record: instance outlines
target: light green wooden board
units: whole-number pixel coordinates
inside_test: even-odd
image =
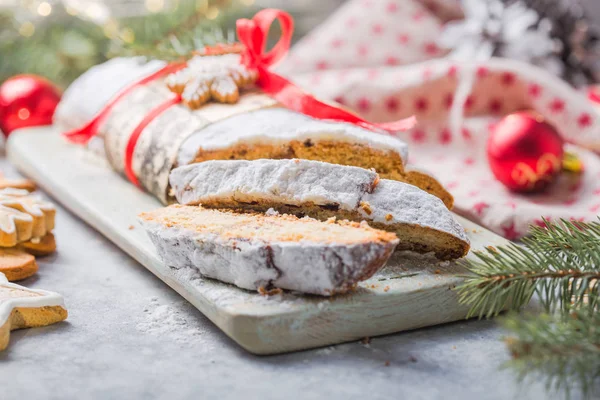
[[[464,318],[467,310],[458,304],[456,293],[452,290],[460,281],[458,275],[464,272],[455,263],[441,263],[433,258],[395,256],[383,270],[367,281],[361,283],[356,291],[350,294],[329,298],[286,293],[281,296],[265,297],[216,281],[199,277],[191,271],[176,271],[161,263],[154,248],[137,222],[136,214],[162,206],[157,200],[138,189],[108,168],[102,161],[80,148],[66,143],[54,129],[47,127],[19,131],[11,135],[7,145],[7,153],[12,163],[25,175],[37,181],[40,186],[68,209],[95,228],[194,305],[229,336],[247,350],[257,354],[273,354],[316,347],[444,323]],[[475,224],[458,217],[470,237],[473,249],[505,244],[506,240]]]

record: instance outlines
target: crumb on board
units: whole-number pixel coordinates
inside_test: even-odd
[[[377,287],[375,284],[371,284],[370,286],[373,290],[374,289]]]
[[[490,252],[494,253],[498,253],[498,251],[495,247],[490,245],[491,246],[486,246],[486,249]]]
[[[440,269],[436,269],[434,272],[434,274],[438,275],[441,274],[441,270]]]
[[[275,288],[268,290],[261,286],[261,287],[258,288],[258,293],[263,296],[271,296],[281,294],[283,293],[283,290],[280,288]]]
[[[393,218],[392,214],[386,214],[385,219],[387,221],[391,221]]]
[[[388,292],[390,289],[390,287],[389,286],[385,286],[384,291],[384,292]]]
[[[133,230],[135,228],[134,225],[129,225],[128,229],[131,230]]]
[[[385,361],[384,365],[385,367],[389,367],[391,364],[392,363],[388,360],[386,361]]]

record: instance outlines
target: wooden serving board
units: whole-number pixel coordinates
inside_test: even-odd
[[[460,282],[463,271],[456,263],[441,262],[430,257],[401,254],[394,257],[383,270],[367,281],[361,283],[354,293],[330,298],[289,293],[267,297],[210,279],[202,278],[193,269],[176,270],[163,264],[136,218],[137,214],[160,207],[160,203],[154,198],[138,189],[110,169],[102,159],[79,147],[66,143],[52,127],[22,130],[10,136],[7,146],[7,153],[12,163],[24,174],[37,181],[44,190],[138,261],[195,306],[230,337],[250,352],[258,354],[274,354],[316,347],[444,323],[464,318],[468,310],[458,304],[456,292],[452,289]],[[474,249],[505,244],[506,240],[477,225],[458,217],[470,237]]]

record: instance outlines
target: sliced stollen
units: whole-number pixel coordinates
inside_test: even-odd
[[[398,249],[416,251],[421,253],[434,252],[439,259],[452,259],[465,256],[471,246],[463,229],[440,199],[412,185],[392,180],[380,179],[377,173],[361,168],[314,161],[293,159],[295,160],[211,161],[176,168],[170,174],[170,184],[179,203],[189,205],[199,204],[207,208],[227,208],[257,211],[265,211],[272,208],[280,212],[300,216],[305,215],[322,220],[334,217],[356,221],[366,220],[372,227],[395,232],[400,240]]]
[[[312,160],[376,169],[383,178],[406,182],[419,187],[442,199],[448,208],[453,207],[453,198],[434,177],[421,171],[412,170],[405,166],[408,155],[408,145],[403,141],[390,135],[374,132],[353,124],[315,119],[299,113],[280,108],[270,108],[236,115],[211,124],[187,138],[182,144],[179,151],[177,161],[178,166],[211,160],[291,159],[295,158]]]
[[[196,206],[171,205],[154,211],[140,214],[139,218],[165,264],[173,268],[195,267],[204,276],[230,283],[242,288],[253,290],[280,288],[322,295],[331,295],[348,291],[358,282],[369,278],[386,263],[398,241],[393,233],[377,230],[355,222],[323,222],[312,219],[274,213],[261,214],[214,210]]]

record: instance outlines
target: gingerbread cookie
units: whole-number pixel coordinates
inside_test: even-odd
[[[240,54],[225,54],[223,55],[195,56],[189,61],[186,68],[169,75],[166,80],[167,87],[173,92],[181,95],[184,103],[193,110],[199,108],[207,102],[211,100],[222,103],[236,103],[240,98],[239,89],[254,84],[258,78],[258,70],[250,69],[240,63],[241,58]]]
[[[29,254],[21,249],[13,248],[0,248],[0,273],[3,273],[9,281],[16,281],[25,279],[35,274],[38,270],[38,266],[33,255]]]
[[[8,346],[11,330],[26,328],[46,326],[66,319],[68,315],[67,311],[64,306],[64,301],[62,296],[56,293],[42,290],[32,290],[19,285],[9,283],[4,275],[0,273],[0,350],[4,350]]]
[[[33,218],[33,224],[31,236],[35,238],[40,238],[44,236],[54,228],[55,215],[56,211],[53,204],[44,200],[37,195],[31,194],[25,190],[15,189],[8,189],[0,190],[0,205],[18,210],[28,214]]]
[[[27,179],[8,179],[3,176],[5,175],[0,172],[0,189],[10,188],[28,190],[26,191],[31,192],[37,188],[34,182]]]
[[[51,254],[56,251],[56,242],[53,233],[49,232],[44,237],[40,238],[32,238],[31,240],[24,242],[19,245],[19,248],[32,255],[37,256],[46,256]]]
[[[30,215],[15,209],[1,205],[0,206],[0,247],[14,247],[17,243],[28,240],[32,237],[33,225],[33,217]]]

